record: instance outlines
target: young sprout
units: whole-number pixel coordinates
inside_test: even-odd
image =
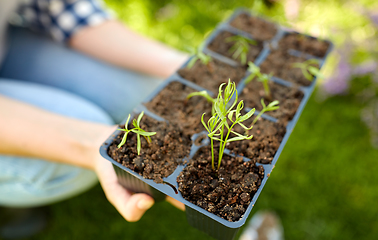
[[[248,131],[252,129],[255,123],[264,112],[274,110],[278,108],[278,101],[273,102],[267,106],[263,105],[263,109],[253,122],[249,128],[242,123],[254,114],[255,110],[254,108],[244,115],[240,114],[244,106],[243,100],[237,104],[238,97],[235,83],[229,80],[223,92],[223,87],[226,83],[220,84],[219,91],[216,101],[214,103],[214,107],[215,111],[207,122],[204,121],[205,112],[200,119],[202,123],[208,132],[208,137],[210,138],[212,155],[212,169],[215,170],[214,141],[219,141],[220,145],[219,148],[219,152],[217,170],[219,170],[224,151],[227,143],[237,141],[251,139],[254,135],[248,135]],[[245,135],[233,131],[233,127],[238,124],[247,131]],[[236,137],[229,138],[231,133],[233,133]],[[236,109],[232,109],[235,107],[236,105]]]
[[[262,82],[264,88],[265,94],[267,97],[267,98],[271,99],[271,94],[269,84],[270,79],[271,81],[272,73],[268,74],[270,75],[266,74],[262,74],[256,79],[260,82]]]
[[[193,92],[189,94],[188,93],[187,99],[189,99],[194,96],[201,96],[205,98],[206,100],[212,104],[212,112],[213,114],[215,110],[214,109],[214,104],[216,100],[217,99],[212,98],[207,91],[203,90],[205,91]]]
[[[320,61],[316,59],[310,59],[300,63],[293,63],[292,66],[294,68],[300,68],[305,78],[309,80],[310,81],[312,81],[314,76],[320,79],[323,79],[324,77],[322,73],[320,72],[319,68],[314,66],[315,65],[319,66],[320,65]]]
[[[247,61],[247,55],[249,51],[249,45],[256,45],[257,43],[256,41],[245,37],[241,35],[234,35],[236,36],[232,36],[225,39],[226,42],[235,42],[233,46],[231,47],[229,51],[234,54],[231,56],[235,59],[237,59],[240,55],[240,61],[242,65],[245,65]]]
[[[215,99],[210,96],[208,92],[204,90],[205,91],[193,92],[187,95],[187,99],[189,99],[194,96],[201,96],[205,98],[206,98],[206,100],[213,104],[215,101]]]
[[[264,99],[260,99],[262,100],[260,101],[263,108],[262,109],[259,113],[255,118],[253,122],[252,123],[252,127],[265,112],[272,111],[279,109],[279,105],[278,107],[279,101],[277,100],[273,101],[268,104],[268,106],[264,103]],[[249,130],[246,130],[245,134],[248,135]]]
[[[260,68],[253,63],[254,62],[249,61],[248,64],[248,68],[247,70],[252,73],[247,77],[246,81],[245,79],[245,84],[247,84],[251,81],[256,77],[257,79],[257,81],[262,82],[264,88],[265,94],[268,99],[271,99],[271,93],[269,85],[269,81],[271,80],[272,74],[271,72],[269,75],[265,74],[263,74],[260,72]]]
[[[208,65],[212,59],[209,55],[204,54],[200,48],[199,46],[197,49],[190,47],[188,47],[189,51],[192,55],[194,55],[192,59],[191,59],[187,65],[188,70],[189,69],[193,67],[197,60],[200,60],[203,65],[205,65],[210,66]]]
[[[133,129],[128,129],[128,123],[130,119],[130,113],[129,115],[125,124],[125,125],[124,129],[118,129],[118,130],[126,132],[125,133],[119,145],[118,144],[118,148],[122,147],[126,142],[127,136],[129,132],[133,132],[133,133],[137,134],[137,149],[138,155],[140,155],[141,145],[141,141],[140,136],[142,135],[146,140],[149,145],[151,142],[151,138],[149,137],[156,134],[156,132],[147,132],[140,127],[140,122],[144,114],[143,110],[139,115],[137,119],[134,119],[132,123],[134,127]]]
[[[247,78],[245,81],[245,84],[247,84],[251,81],[256,77],[260,77],[261,75],[260,68],[253,63],[254,62],[249,61],[248,63],[248,67],[247,71],[249,71],[251,73]]]

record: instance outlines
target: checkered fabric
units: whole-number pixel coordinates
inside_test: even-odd
[[[111,18],[110,14],[104,9],[101,1],[95,0],[24,0],[17,13],[23,18],[26,26],[48,33],[57,41],[61,42],[65,42],[78,30],[83,27],[97,25],[106,20]]]

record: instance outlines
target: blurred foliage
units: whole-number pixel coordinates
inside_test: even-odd
[[[300,9],[297,18],[291,24],[287,21],[284,11],[284,1],[273,1],[273,5],[265,5],[264,1],[258,0],[246,1],[248,0],[214,1],[207,0],[201,1],[159,0],[155,1],[147,0],[104,0],[107,4],[119,18],[136,31],[164,42],[170,45],[183,49],[183,45],[198,45],[211,30],[221,21],[231,15],[234,10],[240,7],[252,9],[255,13],[261,14],[281,24],[294,27],[301,32],[305,32],[323,38],[329,38],[338,45],[350,37],[355,41],[361,41],[374,34],[374,29],[370,26],[368,16],[364,16],[355,9],[361,6],[372,9],[378,6],[376,1],[372,0],[347,1],[343,0],[304,0],[300,1]]]

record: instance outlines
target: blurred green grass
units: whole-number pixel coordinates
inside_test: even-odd
[[[315,93],[310,99],[299,120],[273,172],[252,212],[268,209],[275,211],[280,217],[284,226],[285,239],[378,239],[378,207],[376,203],[378,196],[378,176],[375,171],[378,151],[370,147],[368,130],[360,120],[360,112],[361,105],[348,95],[331,98],[321,102],[317,101]],[[210,239],[206,235],[188,225],[184,213],[165,202],[156,204],[136,223],[127,223],[107,201],[99,185],[86,193],[66,201],[51,206],[52,216],[49,228],[31,239],[139,239],[143,240],[196,239]],[[251,8],[284,24],[282,5],[270,8],[252,1],[194,1],[184,2],[177,0],[141,0],[137,1],[115,0],[106,0],[107,5],[117,12],[118,16],[132,28],[141,33],[164,42],[179,49],[184,49],[186,45],[197,46],[214,26],[231,14],[235,8],[242,6]],[[327,1],[307,1],[313,4],[323,4]]]

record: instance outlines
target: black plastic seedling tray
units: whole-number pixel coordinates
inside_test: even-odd
[[[146,193],[154,197],[156,201],[163,200],[167,195],[187,205],[186,206],[186,214],[189,224],[215,238],[221,240],[226,240],[233,239],[240,228],[246,221],[262,190],[276,163],[308,100],[314,89],[316,82],[315,78],[311,84],[312,85],[299,87],[304,95],[299,107],[293,118],[286,126],[286,133],[270,165],[257,163],[256,165],[262,165],[264,169],[264,177],[258,190],[255,194],[243,217],[238,222],[230,222],[211,213],[184,199],[178,190],[177,177],[184,168],[185,164],[179,165],[175,171],[168,177],[163,179],[165,183],[161,184],[156,183],[152,180],[146,179],[109,157],[107,151],[109,146],[120,132],[117,130],[102,144],[100,151],[101,155],[112,163],[118,177],[119,182],[126,188],[135,192]],[[205,41],[204,46],[204,52],[216,59],[234,66],[238,64],[235,60],[224,57],[207,49],[208,44],[215,38],[220,31],[228,31],[238,34],[242,34],[248,37],[253,38],[250,34],[244,32],[233,27],[229,24],[238,14],[247,12],[243,10],[238,10],[225,22],[219,25]],[[255,64],[260,65],[269,54],[271,48],[277,47],[278,41],[286,34],[290,32],[295,32],[277,26],[278,30],[276,36],[268,42],[264,42],[264,48],[256,59]],[[199,91],[205,89],[183,78],[176,72],[171,76],[146,99],[144,103],[151,101],[156,95],[170,83],[176,81],[195,89]],[[206,132],[200,132],[192,136],[192,145],[189,158],[193,157],[199,148],[210,143],[206,137],[198,146],[193,143],[199,137],[206,136]],[[164,121],[164,119],[151,112],[141,103],[133,112],[134,117],[140,112],[145,110],[145,114],[158,120]],[[282,79],[273,77],[273,81],[284,86],[292,86],[293,84]],[[320,62],[320,68],[322,67],[326,58],[333,47],[332,43],[328,42],[329,46],[327,53],[323,58],[317,58]],[[244,83],[245,78],[237,85],[238,93],[244,88]],[[276,122],[278,120],[263,113],[262,117],[270,121]],[[300,54],[309,58],[316,58],[310,55],[305,55],[300,52],[293,50],[291,54]],[[181,67],[185,68],[190,59]],[[231,154],[226,148],[225,154]],[[250,160],[245,157],[245,161]]]

